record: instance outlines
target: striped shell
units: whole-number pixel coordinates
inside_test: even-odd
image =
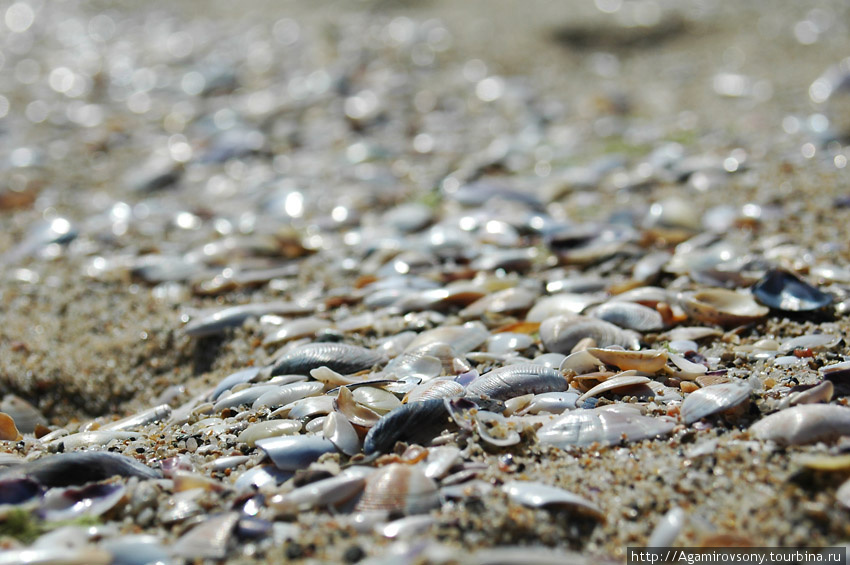
[[[695,391],[686,397],[681,407],[682,419],[686,424],[690,424],[705,417],[733,408],[748,399],[752,390],[746,382],[738,381],[732,381],[727,383],[709,386]]]
[[[467,394],[475,396],[487,396],[494,399],[502,400],[531,393],[555,392],[567,390],[568,384],[566,379],[556,370],[541,365],[531,364],[517,364],[504,366],[493,370],[475,380],[467,386]]]
[[[792,407],[767,416],[754,424],[750,429],[751,435],[761,440],[771,440],[777,443],[795,445],[834,440],[841,436],[850,435],[850,408],[836,405],[806,404]]]
[[[639,345],[639,337],[629,330],[624,330],[615,325],[596,318],[576,315],[578,316],[557,316],[548,318],[541,322],[540,334],[544,347],[547,351],[567,354],[571,353],[574,347],[584,338],[592,338],[598,347],[609,347],[613,345],[618,345],[628,349],[637,349]]]
[[[426,512],[440,505],[437,485],[431,478],[427,477],[420,467],[400,464],[391,464],[380,469],[369,476],[362,496],[355,507],[357,511],[386,511],[392,513],[417,514]]]

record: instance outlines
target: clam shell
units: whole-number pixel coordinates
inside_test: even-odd
[[[48,487],[70,486],[104,480],[116,475],[144,479],[161,478],[160,473],[130,457],[106,451],[80,451],[47,456],[34,461],[15,466],[0,473],[0,480],[13,476],[26,476]]]
[[[287,493],[273,496],[268,500],[268,505],[278,513],[292,513],[313,508],[339,505],[352,498],[362,491],[368,477],[375,471],[368,467],[350,467],[336,476],[319,480],[293,490]]]
[[[412,351],[434,343],[440,343],[450,345],[459,355],[473,350],[484,343],[489,336],[489,332],[479,323],[468,323],[461,326],[442,326],[421,333],[408,344],[406,351]]]
[[[476,301],[460,311],[459,315],[464,318],[478,318],[487,314],[505,314],[529,311],[538,295],[539,294],[528,289],[520,287],[514,287],[495,292]]]
[[[687,517],[685,511],[679,507],[673,507],[659,520],[655,527],[647,542],[647,547],[672,547],[676,539],[684,527]]]
[[[353,394],[348,388],[343,387],[338,390],[338,395],[334,403],[334,407],[348,419],[352,424],[366,428],[370,428],[376,424],[380,419],[381,415],[367,407],[360,404],[356,401]]]
[[[323,366],[342,374],[351,374],[366,370],[386,362],[386,357],[375,351],[361,347],[343,343],[309,343],[293,349],[286,353],[276,361],[272,368],[271,375],[292,374],[309,375],[311,370]]]
[[[764,417],[750,427],[750,432],[754,437],[764,440],[771,440],[780,444],[798,445],[823,441],[830,441],[845,435],[850,435],[850,408],[836,405],[812,404],[806,404],[792,407]]]
[[[228,546],[229,542],[240,516],[238,512],[228,512],[223,514],[205,519],[202,523],[196,526],[180,537],[171,548],[173,554],[190,560],[203,559],[224,559],[227,555]]]
[[[322,331],[334,327],[330,321],[319,318],[311,317],[287,321],[282,326],[274,328],[264,339],[262,343],[263,346],[275,345],[305,337],[313,337]]]
[[[811,311],[820,309],[830,305],[833,301],[832,296],[821,291],[802,280],[792,273],[778,269],[772,269],[766,273],[764,277],[752,287],[752,293],[761,303],[772,308],[784,311],[796,312]]]
[[[572,353],[564,359],[559,368],[560,371],[565,374],[571,372],[579,375],[587,373],[591,373],[599,371],[601,365],[600,360],[585,349]]]
[[[398,464],[391,464],[380,469],[369,476],[362,496],[355,507],[357,511],[379,511],[398,512],[406,514],[415,514],[424,513],[439,506],[438,488],[435,482],[425,474],[419,466],[414,466]]]
[[[423,472],[430,478],[437,479],[444,477],[454,466],[462,461],[461,449],[453,446],[439,446],[428,449],[428,454],[424,466]]]
[[[271,389],[259,396],[252,404],[252,409],[257,410],[264,407],[273,407],[284,406],[299,400],[319,394],[324,388],[324,383],[312,381],[299,382],[291,383]]]
[[[434,399],[405,404],[383,416],[369,431],[364,440],[364,453],[388,453],[399,440],[409,443],[425,444],[438,435],[443,430],[453,426],[443,399]]]
[[[647,417],[631,411],[624,413],[615,411],[578,409],[565,414],[542,426],[536,434],[541,443],[562,448],[573,446],[586,446],[597,442],[604,445],[615,444],[625,441],[637,441],[667,435],[672,431],[676,424],[672,419]]]
[[[184,332],[188,335],[195,337],[204,337],[218,334],[229,328],[241,326],[245,320],[252,317],[257,318],[266,314],[293,315],[302,315],[311,313],[314,309],[308,305],[291,302],[273,302],[271,303],[254,303],[224,308],[208,315],[192,321],[184,327]]]
[[[526,320],[530,322],[541,322],[547,318],[559,315],[578,315],[591,305],[596,304],[604,300],[605,295],[600,293],[587,294],[571,293],[559,293],[538,299],[534,305],[529,311],[526,316]]]
[[[355,388],[352,392],[355,401],[364,406],[382,415],[398,407],[403,403],[392,393],[380,388],[368,386]]]
[[[253,424],[239,434],[237,441],[246,443],[251,447],[255,446],[257,441],[261,439],[297,434],[301,430],[302,424],[296,420],[269,420]]]
[[[748,399],[751,393],[751,387],[744,381],[731,381],[730,382],[706,387],[695,391],[686,397],[681,407],[682,419],[687,425],[706,417],[730,409],[742,403]]]
[[[576,405],[581,405],[586,399],[597,396],[606,392],[630,386],[648,383],[650,379],[643,376],[615,376],[610,378],[595,386],[580,396],[576,401]]]
[[[501,488],[512,502],[535,508],[551,508],[556,507],[573,509],[597,519],[604,520],[604,513],[601,508],[589,501],[575,494],[560,488],[533,481],[509,481]]]
[[[474,396],[487,396],[493,399],[502,400],[530,393],[556,392],[566,390],[568,386],[566,379],[557,371],[540,365],[526,363],[520,364],[503,366],[479,377],[467,386],[467,394]]]
[[[556,316],[545,319],[540,325],[540,336],[546,351],[569,354],[580,340],[588,337],[593,338],[599,347],[608,347],[612,345],[618,345],[628,349],[637,349],[639,345],[639,338],[634,333],[599,319],[585,316]]]
[[[622,328],[645,332],[661,330],[664,326],[664,322],[660,313],[656,310],[640,304],[623,301],[613,301],[594,307],[587,311],[587,315],[598,318],[616,325]]]
[[[296,435],[262,439],[256,442],[257,447],[267,454],[278,469],[286,471],[294,471],[305,468],[324,454],[335,452],[336,448],[332,442],[322,437],[316,436]]]
[[[720,288],[712,288],[689,293],[682,296],[681,303],[682,307],[691,318],[703,323],[715,324],[728,327],[743,325],[758,321],[767,316],[769,309],[760,305],[748,295]]]
[[[95,483],[80,488],[72,487],[48,490],[45,494],[40,508],[43,515],[48,521],[72,520],[85,516],[99,516],[105,513],[117,505],[125,495],[126,489],[121,483]]]
[[[405,395],[403,402],[405,403],[420,402],[424,400],[459,397],[464,395],[465,389],[463,385],[451,379],[434,379],[418,385]]]
[[[561,392],[544,393],[535,395],[527,405],[521,412],[523,414],[537,414],[541,413],[560,414],[568,410],[575,410],[579,395],[578,391],[568,390]]]
[[[648,350],[630,351],[615,349],[607,349],[594,347],[585,350],[599,360],[607,365],[613,365],[623,370],[635,370],[647,373],[653,373],[658,371],[665,367],[668,357],[667,352],[663,350]]]
[[[331,441],[338,449],[347,455],[352,456],[360,451],[360,439],[356,431],[351,423],[344,415],[337,411],[333,411],[324,420],[322,429],[324,437]]]

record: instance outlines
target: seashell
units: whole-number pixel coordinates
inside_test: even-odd
[[[565,360],[566,356],[560,353],[544,353],[537,356],[531,361],[536,364],[551,368],[559,368]]]
[[[0,412],[0,441],[15,441],[21,439],[22,437],[18,430],[12,417],[6,413]]]
[[[0,505],[18,505],[42,494],[43,488],[36,482],[30,479],[21,477],[22,478],[12,478],[0,479]]]
[[[366,370],[386,362],[386,358],[379,353],[362,347],[341,343],[310,343],[292,349],[276,361],[272,368],[272,376],[284,374],[292,374],[309,375],[310,370],[323,366],[343,374],[351,374]]]
[[[313,312],[313,308],[304,304],[289,302],[273,302],[269,303],[252,303],[236,306],[227,307],[208,315],[192,321],[184,327],[184,331],[187,335],[195,337],[205,337],[221,333],[230,328],[241,326],[248,318],[258,318],[263,315],[269,314],[288,315],[305,315]]]
[[[588,391],[581,395],[576,401],[576,405],[581,405],[586,400],[604,393],[621,388],[647,383],[651,380],[648,377],[631,375],[633,376],[614,376],[593,387]]]
[[[370,386],[354,388],[352,392],[355,401],[364,406],[382,415],[392,410],[397,408],[402,404],[398,397],[391,393],[383,389]]]
[[[227,395],[222,395],[213,406],[213,412],[218,413],[227,408],[235,408],[244,405],[252,404],[263,395],[270,392],[276,392],[282,387],[278,385],[264,383],[252,385]]]
[[[381,415],[367,407],[360,404],[356,401],[353,394],[349,389],[343,387],[338,390],[338,395],[334,403],[334,407],[348,419],[354,425],[366,428],[370,428],[376,424],[380,419]]]
[[[539,298],[526,315],[526,320],[530,322],[541,322],[547,318],[559,315],[577,315],[593,304],[597,304],[605,300],[606,295],[601,293],[583,294],[565,292]]]
[[[323,454],[336,452],[336,447],[331,441],[319,436],[297,435],[262,439],[256,441],[256,446],[266,453],[278,469],[285,471],[294,471],[305,468],[315,461]]]
[[[818,471],[831,472],[842,472],[850,470],[850,455],[839,455],[835,456],[820,454],[818,455],[812,455],[803,457],[798,460],[801,465],[806,468]]]
[[[237,441],[245,443],[252,447],[256,446],[256,441],[261,439],[296,434],[301,430],[302,426],[300,422],[296,420],[267,420],[269,421],[258,422],[251,425],[239,434]]]
[[[836,500],[840,505],[846,509],[850,508],[850,478],[841,484],[837,490],[835,496]]]
[[[395,463],[381,468],[369,476],[362,496],[356,505],[356,510],[361,511],[383,510],[392,513],[414,514],[425,513],[439,505],[438,489],[436,484],[431,478],[427,477],[419,466],[404,465]]]
[[[252,494],[259,489],[279,485],[292,478],[293,472],[279,469],[274,465],[268,464],[255,466],[243,472],[237,476],[233,484],[234,488],[240,493],[249,492]]]
[[[0,565],[42,565],[46,564],[55,565],[111,565],[113,561],[113,555],[103,549],[89,545],[71,548],[62,546],[15,549],[5,549],[0,555]]]
[[[604,520],[604,512],[595,504],[575,494],[560,488],[533,481],[509,481],[503,485],[502,489],[511,501],[517,503],[534,508],[565,508],[574,510],[599,520]]]
[[[489,336],[489,331],[480,324],[472,322],[459,326],[442,326],[421,333],[408,344],[406,351],[414,351],[431,344],[438,343],[450,345],[455,352],[462,354],[469,352],[483,344]]]
[[[481,439],[492,446],[505,447],[518,444],[520,441],[520,434],[514,429],[506,418],[500,414],[486,411],[480,411],[475,415],[476,429]]]
[[[830,305],[833,301],[832,296],[815,288],[791,273],[780,269],[772,269],[752,287],[752,293],[761,303],[772,308],[784,311],[799,312],[817,310]]]
[[[679,369],[679,372],[675,372],[676,376],[690,380],[697,378],[701,375],[703,375],[709,370],[706,366],[700,363],[695,363],[688,360],[684,357],[676,354],[670,353],[668,357],[673,364]]]
[[[397,519],[385,524],[381,524],[377,525],[374,531],[378,534],[391,539],[400,538],[407,538],[423,534],[429,530],[438,521],[430,515],[416,515]]]
[[[191,560],[204,559],[223,559],[227,556],[228,546],[235,527],[239,519],[239,512],[228,512],[223,514],[208,518],[181,536],[174,544],[171,549],[172,553],[176,556]]]
[[[337,411],[332,411],[324,420],[322,428],[324,437],[331,441],[339,450],[347,455],[352,456],[359,453],[361,447],[360,442],[360,438],[351,423],[344,415]]]
[[[333,324],[329,321],[324,319],[312,317],[298,319],[287,321],[281,327],[276,328],[263,339],[262,345],[265,346],[275,345],[301,338],[310,337],[314,337],[319,333],[325,330],[332,328]]]
[[[787,402],[787,406],[792,406],[802,404],[829,403],[833,396],[834,390],[833,383],[827,380],[805,390],[790,393],[786,398]]]
[[[548,318],[541,322],[540,335],[544,348],[548,351],[569,354],[579,341],[588,337],[593,338],[599,347],[609,347],[613,345],[618,345],[628,349],[639,349],[639,338],[634,333],[599,319],[577,315],[575,316],[557,316]]]
[[[486,296],[482,289],[471,284],[448,286],[441,288],[426,289],[408,293],[400,297],[391,306],[401,312],[428,311],[444,311],[456,306],[466,306],[482,299]]]
[[[137,477],[141,479],[153,479],[161,477],[160,473],[130,457],[106,451],[82,451],[50,455],[34,461],[22,464],[0,472],[0,481],[10,477],[25,476],[47,487],[60,487],[80,485],[89,482],[102,481],[116,475],[127,477]]]
[[[103,446],[115,440],[133,440],[141,436],[138,432],[103,430],[95,430],[97,431],[80,432],[72,434],[47,442],[48,447],[52,449],[65,450],[73,450],[83,447],[96,446]]]
[[[417,386],[405,395],[402,402],[407,403],[419,402],[431,399],[453,398],[465,395],[465,389],[463,385],[451,379],[432,379]]]
[[[672,341],[685,340],[698,340],[710,337],[718,337],[724,334],[722,331],[715,328],[701,327],[678,327],[667,331],[659,336]]]
[[[812,404],[806,404],[792,407],[764,417],[750,427],[750,433],[758,439],[774,441],[779,444],[798,445],[823,441],[831,441],[839,437],[850,434],[850,408],[836,405]]]
[[[297,488],[287,493],[275,495],[267,501],[268,506],[274,510],[280,515],[287,514],[296,514],[301,511],[319,507],[338,506],[353,498],[362,491],[368,477],[376,471],[370,467],[354,466],[346,469],[336,476],[319,480]]]
[[[526,407],[522,409],[521,414],[538,414],[543,413],[556,414],[560,414],[568,410],[574,410],[577,406],[577,400],[580,395],[577,391],[572,390],[568,390],[563,392],[555,392],[538,394],[533,397]]]
[[[545,392],[553,392],[566,390],[568,386],[567,380],[557,371],[540,365],[525,363],[500,367],[478,378],[467,386],[467,394],[473,396],[486,396],[493,399],[502,400],[531,393],[537,394]]]
[[[257,410],[264,407],[273,407],[284,406],[299,400],[319,394],[324,390],[325,386],[323,382],[307,381],[302,381],[279,386],[269,390],[258,397],[252,404],[252,409]]]
[[[342,387],[353,384],[357,384],[367,379],[367,375],[361,375],[345,376],[324,366],[310,370],[310,376],[314,379],[323,383],[329,387]]]
[[[48,490],[45,494],[40,509],[41,514],[48,521],[72,520],[84,516],[99,516],[114,508],[125,495],[126,489],[122,484],[114,483],[96,483],[80,488],[72,487]]]
[[[609,298],[607,303],[620,302],[636,303],[642,305],[652,308],[656,308],[659,303],[670,303],[674,301],[674,296],[667,289],[655,286],[641,286],[615,295]]]
[[[208,468],[212,470],[221,472],[227,469],[233,469],[249,461],[251,457],[243,455],[233,455],[231,456],[220,457],[208,464]]]
[[[13,394],[6,394],[0,403],[0,412],[4,412],[14,420],[15,425],[20,433],[25,434],[33,433],[37,425],[47,426],[47,421],[39,410],[23,399]]]
[[[461,450],[453,446],[440,446],[427,449],[429,450],[425,461],[423,470],[425,475],[433,479],[438,479],[443,477],[456,465],[462,461]]]
[[[453,427],[443,399],[433,399],[418,402],[405,404],[383,416],[368,432],[364,441],[364,453],[368,455],[374,453],[389,453],[397,442],[425,444],[438,435],[443,430]]]
[[[834,347],[840,343],[841,337],[829,334],[808,334],[785,341],[779,346],[779,351],[784,352],[792,352],[797,349],[809,349],[814,350],[829,349]]]
[[[672,547],[676,539],[684,527],[687,517],[684,510],[679,507],[673,507],[662,517],[656,525],[647,542],[647,547]]]
[[[588,348],[586,351],[607,365],[613,365],[623,370],[635,370],[647,373],[654,373],[666,366],[668,356],[666,351],[662,350],[652,350],[628,351],[616,349],[595,348]]]
[[[759,320],[767,316],[769,309],[755,302],[750,296],[741,293],[719,288],[712,288],[685,294],[681,300],[681,305],[690,317],[700,322],[720,325],[725,327],[729,327],[748,324]]]
[[[686,424],[690,424],[705,417],[734,408],[748,399],[751,393],[751,387],[745,382],[736,380],[699,389],[689,394],[685,399],[680,409],[683,420]]]
[[[155,535],[130,534],[101,540],[98,546],[111,554],[113,558],[112,565],[144,565],[157,564],[168,565],[172,564],[171,554]]]
[[[486,343],[487,352],[498,353],[508,353],[516,351],[521,351],[529,348],[534,344],[534,340],[529,335],[508,332],[495,334],[489,337]]]
[[[585,349],[570,354],[569,356],[565,357],[559,368],[562,374],[566,374],[571,372],[578,375],[600,371],[601,361]]]
[[[318,416],[306,422],[303,429],[305,433],[310,434],[318,434],[323,431],[325,421],[328,416]]]
[[[578,409],[563,415],[543,425],[537,432],[538,442],[564,449],[571,446],[586,446],[597,442],[604,445],[618,444],[623,441],[629,442],[659,437],[669,434],[676,425],[674,420],[662,417],[656,418],[644,416],[634,412],[624,413],[614,411]]]
[[[451,359],[455,354],[450,345],[434,343],[414,350],[407,350],[388,363],[382,373],[390,378],[407,377],[413,377],[425,380],[433,378],[442,374],[444,369],[444,363],[440,356]]]
[[[526,288],[520,287],[515,287],[498,291],[474,302],[458,313],[463,318],[479,318],[487,314],[497,314],[524,313],[531,308],[538,294]]]
[[[820,368],[819,371],[823,378],[833,383],[835,395],[845,395],[850,393],[850,361],[844,361],[842,362],[825,366]]]
[[[664,326],[664,322],[660,313],[656,310],[640,304],[623,301],[612,301],[592,308],[587,311],[587,315],[598,318],[626,329],[644,332],[661,330]]]
[[[159,421],[166,420],[171,416],[172,410],[170,406],[166,404],[162,404],[139,413],[117,421],[108,423],[101,426],[99,430],[129,430],[138,428]]]
[[[287,416],[290,418],[299,420],[328,414],[334,410],[335,399],[330,396],[316,396],[301,399],[286,405],[272,412],[269,417]]]

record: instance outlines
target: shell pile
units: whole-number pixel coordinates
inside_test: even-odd
[[[648,42],[681,41],[687,30],[719,28],[735,5],[687,10],[671,2],[596,2],[600,13],[554,34],[597,81],[573,80],[577,104],[535,74],[503,74],[479,58],[464,59],[455,21],[349,11],[320,25],[308,17],[179,19],[164,12],[93,12],[95,6],[23,1],[0,3],[0,79],[14,90],[0,89],[0,136],[5,180],[0,185],[0,298],[6,318],[0,333],[0,563],[152,563],[320,561],[390,563],[522,563],[622,559],[629,544],[837,545],[848,537],[850,420],[850,351],[846,342],[850,286],[844,132],[830,132],[828,102],[842,91],[831,70],[798,106],[773,94],[768,78],[722,71],[707,82],[715,105],[733,100],[748,125],[765,120],[753,107],[786,113],[770,132],[726,131],[688,109],[671,118],[638,95],[605,88],[634,65],[626,51]],[[837,14],[818,8],[791,27],[763,16],[758,30],[776,35],[792,28],[801,44],[834,32],[834,45],[850,46]],[[693,81],[685,64],[648,90],[672,104]],[[741,71],[745,52],[730,46],[721,58]],[[811,117],[800,116],[809,103],[825,105]]]

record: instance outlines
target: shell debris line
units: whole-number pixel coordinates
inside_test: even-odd
[[[850,135],[850,7],[845,3],[649,1],[533,4],[521,19],[507,1],[243,3],[91,3],[0,2],[0,531],[0,563],[505,563],[624,562],[627,546],[704,545],[832,546],[850,543],[850,232],[847,164]]]

